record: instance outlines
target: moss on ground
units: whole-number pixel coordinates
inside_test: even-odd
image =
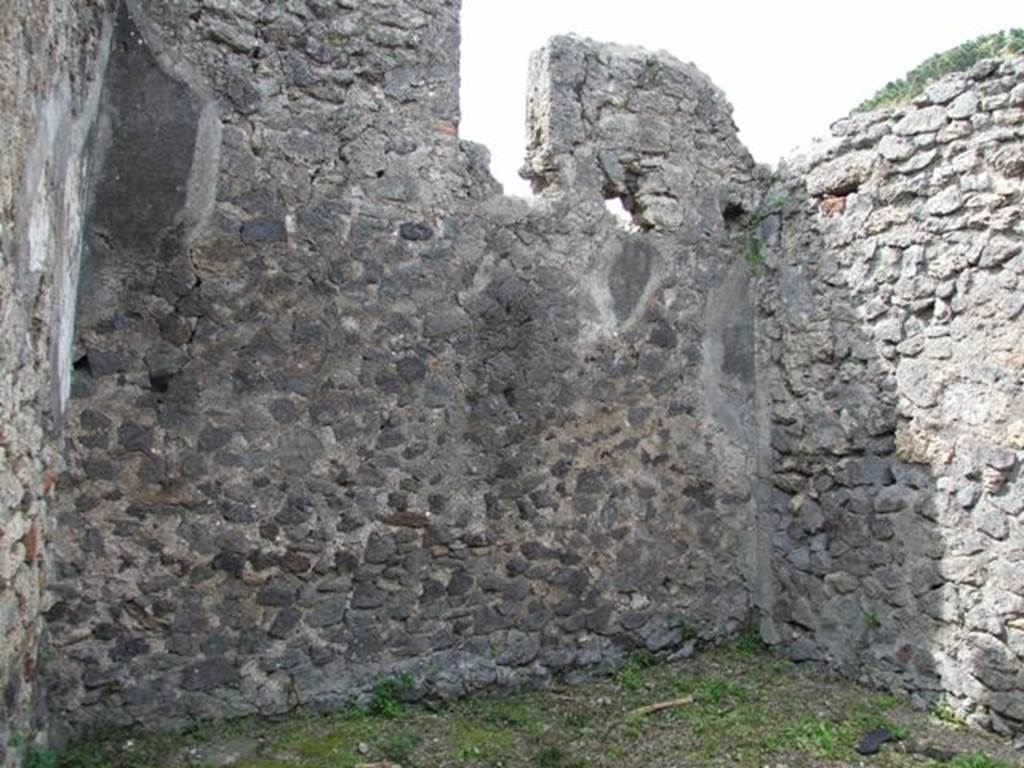
[[[927,84],[947,74],[965,71],[982,59],[1003,57],[1024,52],[1024,29],[1016,28],[974,38],[946,51],[933,55],[898,80],[888,83],[871,97],[855,108],[855,112],[866,111],[909,101],[921,93]]]
[[[390,688],[382,689],[383,705],[324,716],[296,715],[276,723],[250,718],[223,724],[203,724],[177,736],[144,736],[123,732],[78,745],[60,760],[63,768],[160,768],[225,765],[241,768],[349,768],[383,762],[414,768],[600,768],[667,765],[704,766],[764,766],[768,761],[790,767],[862,765],[853,749],[866,731],[883,726],[907,741],[885,747],[870,763],[881,768],[906,768],[944,765],[906,751],[905,744],[957,744],[954,768],[1000,768],[1011,765],[994,757],[1013,753],[1000,740],[961,729],[911,709],[902,697],[871,691],[774,657],[748,636],[680,663],[667,663],[648,654],[633,654],[614,676],[576,687],[498,697],[476,697],[433,707],[400,704]],[[639,708],[672,700],[678,704],[646,715]]]

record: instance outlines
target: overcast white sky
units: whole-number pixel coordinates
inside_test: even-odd
[[[829,125],[890,80],[896,79],[929,56],[978,35],[1024,24],[1024,8],[1019,0],[901,0],[733,2],[692,2],[665,0],[463,0],[462,87],[462,137],[486,144],[492,153],[492,169],[508,193],[528,194],[528,186],[515,177],[525,150],[524,123],[528,55],[553,34],[572,32],[602,40],[667,50],[682,60],[693,62],[724,90],[733,105],[740,136],[759,162],[772,163],[792,148],[825,133]]]

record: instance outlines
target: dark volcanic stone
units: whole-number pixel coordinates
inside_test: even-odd
[[[232,664],[225,658],[211,658],[186,668],[182,675],[182,687],[187,690],[198,691],[210,690],[232,682],[237,678],[237,672]]]
[[[245,556],[235,552],[224,551],[219,553],[214,558],[211,565],[216,569],[225,571],[237,577],[241,576],[244,566],[245,560]]]
[[[678,344],[678,338],[676,334],[667,323],[659,323],[651,333],[649,340],[651,344],[666,349],[672,349]]]
[[[474,582],[472,577],[463,571],[459,571],[452,575],[447,586],[447,595],[455,597],[462,596],[467,594],[471,591]]]
[[[273,622],[269,630],[269,635],[274,638],[281,639],[288,637],[300,621],[301,614],[297,609],[291,608],[285,608],[278,613]]]
[[[352,595],[351,602],[351,607],[358,609],[367,609],[381,607],[384,603],[386,594],[371,583],[367,582],[358,584]]]
[[[425,224],[414,222],[408,222],[402,224],[399,229],[399,234],[403,239],[411,241],[422,241],[430,239],[433,235],[433,230]]]
[[[338,623],[343,620],[348,606],[348,602],[345,598],[340,597],[336,598],[331,598],[321,603],[314,608],[307,617],[306,622],[309,626],[316,627],[325,627]]]
[[[385,563],[396,553],[396,547],[394,539],[389,536],[384,536],[374,533],[369,537],[364,556],[367,563]]]
[[[263,587],[260,591],[257,598],[258,604],[268,606],[288,606],[293,604],[296,598],[296,592],[295,588],[287,585],[271,582]]]
[[[207,452],[214,452],[219,450],[225,446],[230,442],[233,432],[231,429],[224,427],[207,426],[201,431],[198,437],[198,447],[200,451]]]
[[[287,237],[287,231],[283,220],[276,218],[261,218],[246,223],[242,226],[241,233],[242,240],[247,243],[276,242],[284,241]]]
[[[126,451],[140,451],[145,452],[149,450],[153,447],[153,427],[147,427],[136,424],[122,424],[118,429],[118,439]]]
[[[863,735],[856,749],[857,752],[862,755],[872,755],[877,753],[883,745],[896,739],[892,733],[885,728],[879,728],[868,732]]]

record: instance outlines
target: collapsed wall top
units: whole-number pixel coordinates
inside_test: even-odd
[[[531,57],[528,111],[528,154],[522,173],[537,191],[552,188],[581,197],[619,198],[641,228],[667,229],[706,226],[722,219],[722,211],[752,208],[750,184],[753,162],[737,137],[730,106],[721,91],[692,64],[684,64],[667,53],[603,43],[571,35],[555,37]]]

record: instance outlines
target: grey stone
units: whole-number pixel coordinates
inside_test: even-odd
[[[364,554],[365,562],[372,563],[384,563],[389,561],[396,553],[396,546],[394,538],[389,536],[385,536],[377,533],[373,533],[369,537]]]
[[[917,406],[923,408],[929,408],[937,404],[942,393],[942,386],[936,377],[937,373],[933,364],[928,361],[913,359],[904,359],[900,364],[897,374],[897,382],[902,393]]]
[[[947,76],[926,86],[924,93],[925,97],[933,104],[946,104],[964,92],[968,87],[968,80],[960,74]]]
[[[900,161],[908,158],[917,150],[912,141],[900,136],[889,134],[882,138],[878,148],[881,155],[888,160],[893,161]]]
[[[974,115],[978,110],[979,102],[977,94],[973,91],[958,95],[947,108],[947,114],[951,119],[956,120],[967,119]]]
[[[1024,89],[1023,84],[1016,84],[1009,93],[1009,102],[1010,106],[1024,106]]]
[[[347,598],[339,597],[329,599],[319,603],[310,611],[305,620],[308,625],[314,627],[326,627],[339,623],[344,619],[348,606]],[[356,605],[353,598],[353,607],[369,607],[362,604]]]
[[[233,432],[230,428],[224,427],[207,426],[199,433],[198,437],[197,446],[200,451],[209,452],[215,452],[225,447],[231,440]]]
[[[301,617],[301,613],[297,610],[293,608],[285,608],[277,614],[268,632],[269,636],[276,639],[284,639],[288,637],[299,624]]]
[[[536,658],[540,648],[540,643],[536,636],[524,633],[513,629],[507,635],[500,649],[496,663],[507,666],[522,666],[528,664]]]
[[[645,648],[650,651],[659,651],[677,645],[682,639],[682,630],[677,626],[673,626],[668,617],[661,616],[653,618],[642,626],[637,633]]]
[[[458,571],[452,575],[448,582],[446,590],[448,595],[454,597],[459,597],[468,594],[472,589],[474,585],[474,581],[473,577],[463,571]]]
[[[936,215],[949,215],[959,210],[963,205],[963,197],[959,188],[957,185],[951,185],[940,192],[928,200],[926,208],[929,213]]]
[[[863,151],[845,155],[815,168],[807,177],[807,189],[809,194],[843,196],[854,192],[869,177],[876,153],[869,151]]]
[[[273,606],[290,606],[295,602],[297,594],[295,588],[286,584],[274,583],[269,583],[260,590],[257,601],[260,605]]]
[[[287,239],[287,233],[285,222],[278,218],[262,218],[247,222],[241,227],[241,238],[245,243],[281,242]]]
[[[357,609],[368,609],[377,608],[383,605],[386,596],[384,592],[371,583],[364,582],[356,585],[351,597],[351,607]]]
[[[124,423],[118,429],[118,436],[121,446],[128,450],[135,451],[148,452],[153,446],[154,434],[153,427],[134,424]]]
[[[901,485],[892,485],[880,489],[875,496],[874,503],[875,511],[884,513],[897,512],[903,510],[912,509],[916,502],[917,496],[913,490]]]
[[[913,135],[934,132],[944,127],[948,120],[945,110],[938,106],[932,106],[919,109],[912,109],[900,120],[893,127],[893,132],[899,135]]]
[[[208,691],[232,683],[237,680],[238,672],[230,662],[222,658],[211,658],[188,667],[183,672],[181,681],[182,689],[196,691]]]

